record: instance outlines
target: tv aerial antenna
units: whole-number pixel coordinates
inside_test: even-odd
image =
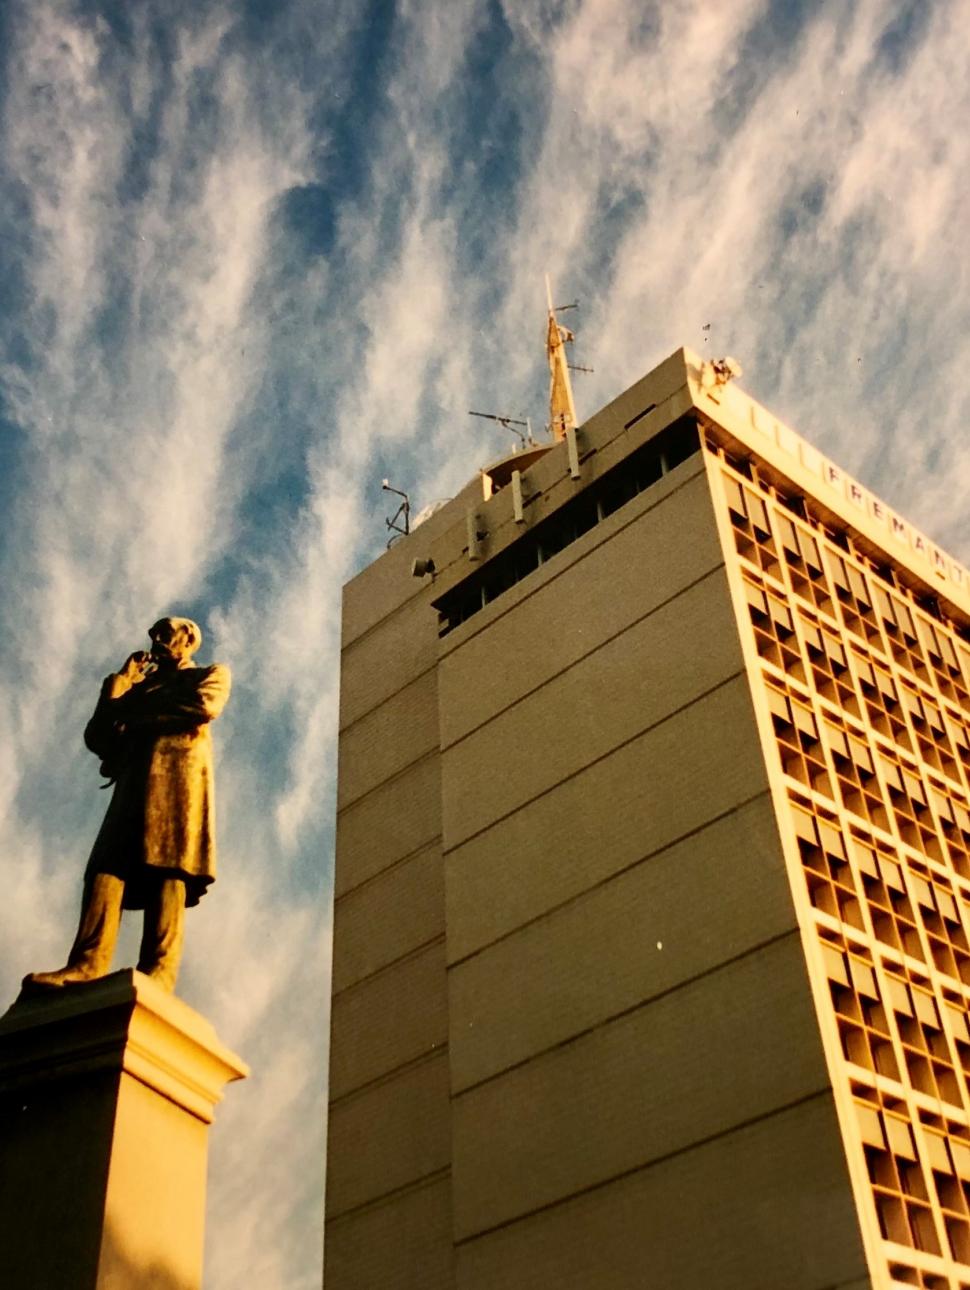
[[[402,500],[393,516],[385,518],[386,528],[391,531],[386,546],[388,550],[396,541],[410,533],[410,514],[411,506],[408,494],[391,486],[388,479],[383,479],[382,484],[382,490],[398,495]]]
[[[518,419],[507,416],[469,410],[468,414],[474,416],[494,421],[500,424],[518,438],[523,448],[534,444],[530,419]],[[525,433],[520,429],[524,427]]]

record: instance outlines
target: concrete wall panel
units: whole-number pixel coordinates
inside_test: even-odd
[[[437,614],[426,596],[417,596],[408,601],[393,614],[385,618],[372,630],[345,648],[341,657],[340,726],[342,730],[376,707],[423,672],[436,666],[438,653]]]
[[[337,900],[334,913],[334,936],[339,952],[334,961],[332,991],[337,993],[432,939],[445,934],[444,909],[443,866],[439,843],[434,843]]]
[[[442,1053],[357,1094],[331,1105],[329,1115],[327,1197],[326,1213],[331,1218],[414,1182],[450,1165],[449,1085],[446,1053]]]
[[[436,679],[433,671],[420,676],[381,705],[342,732],[339,745],[337,802],[339,811],[438,746],[438,725]]]
[[[462,844],[444,852],[449,959],[454,960],[569,899],[766,790],[767,776],[758,745],[747,680],[740,676]],[[453,822],[468,826],[459,803],[447,803]]]
[[[796,927],[796,918],[768,794],[455,966],[448,975],[452,1021],[452,1086],[457,1091],[662,993]]]
[[[794,934],[732,963],[475,1088],[453,1100],[455,1230],[460,1239],[681,1150],[820,1091],[828,1082],[798,934]]]
[[[440,837],[440,761],[436,753],[408,766],[405,770],[338,814],[335,877],[335,895],[339,897],[419,849],[423,849]]]
[[[831,1097],[825,1094],[785,1111],[457,1247],[460,1290],[530,1290],[551,1286],[559,1290],[634,1290],[822,1290],[866,1276],[866,1266]]]
[[[325,1280],[326,1290],[453,1290],[454,1282],[449,1181],[445,1178],[432,1184],[409,1191],[384,1203],[331,1223],[327,1226]]]
[[[448,1021],[444,947],[440,941],[336,996],[332,1004],[331,1033],[330,1097],[337,1098],[447,1043]]]
[[[484,631],[474,632],[475,618],[459,646],[445,636],[439,678],[442,747],[450,744],[648,612],[670,596],[723,564],[712,514],[706,478],[698,462],[693,475],[674,493],[658,503],[649,490],[583,538],[587,554],[579,560],[571,547],[557,556],[563,570],[555,577],[553,563],[535,574],[534,593],[521,598],[512,612],[502,614]],[[639,506],[641,517],[631,524],[630,516]],[[494,609],[501,614],[501,599]]]
[[[502,816],[695,699],[741,669],[742,660],[725,578],[718,570],[618,635],[442,754],[442,779],[447,836],[461,837]],[[474,677],[465,676],[465,693],[474,692]]]

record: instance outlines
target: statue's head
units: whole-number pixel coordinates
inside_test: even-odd
[[[151,653],[160,665],[187,666],[191,658],[200,646],[202,639],[201,629],[194,621],[179,617],[164,617],[156,622],[149,630],[149,636],[152,642]]]

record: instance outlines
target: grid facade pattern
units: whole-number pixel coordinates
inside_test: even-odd
[[[704,450],[717,458],[715,500],[733,540],[732,561],[744,594],[738,617],[758,660],[756,680],[772,720],[776,757],[798,855],[792,891],[803,929],[816,939],[828,979],[822,1032],[838,1103],[854,1106],[854,1119],[843,1118],[846,1150],[860,1165],[853,1176],[869,1180],[856,1199],[882,1234],[882,1267],[872,1269],[873,1285],[923,1286],[924,1290],[970,1290],[970,659],[970,647],[929,596],[920,601],[888,565],[877,565],[854,545],[850,530],[829,528],[811,498],[793,497],[755,461],[738,460],[707,435]]]

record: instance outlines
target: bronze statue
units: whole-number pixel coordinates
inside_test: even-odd
[[[78,932],[66,966],[58,971],[34,973],[25,978],[24,987],[53,989],[103,976],[108,972],[123,909],[144,909],[144,929],[137,968],[173,991],[181,953],[185,907],[195,906],[215,876],[213,776],[210,725],[229,699],[230,671],[224,666],[194,667],[191,660],[201,642],[201,630],[186,618],[162,618],[149,631],[152,649],[131,654],[120,671],[105,678],[94,714],[84,732],[85,745],[102,760],[102,772],[114,785],[113,795],[88,863]]]

